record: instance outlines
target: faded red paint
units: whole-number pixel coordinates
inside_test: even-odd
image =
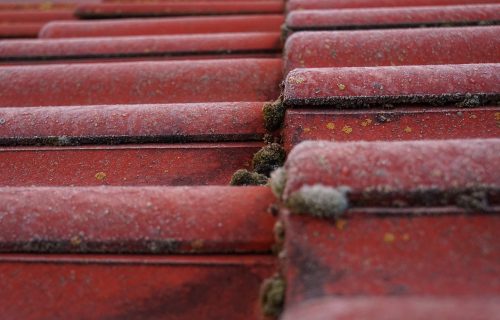
[[[500,32],[500,25],[490,27],[463,27],[448,28],[380,30],[321,32],[302,32],[294,34],[287,40],[285,50],[285,67],[288,72],[296,68],[388,66],[442,64],[495,63],[500,62],[500,40],[497,36]],[[500,19],[500,6],[498,6],[498,13]]]
[[[304,30],[331,29],[361,29],[407,27],[420,27],[423,25],[445,25],[453,24],[457,25],[480,24],[496,24],[500,19],[500,5],[496,4],[490,4],[479,5],[446,6],[412,7],[378,8],[356,9],[328,10],[294,11],[287,16],[286,22],[287,28],[292,31]]]
[[[90,60],[102,58],[135,58],[140,57],[144,59],[151,58],[167,58],[171,57],[181,59],[220,55],[227,58],[237,54],[249,57],[265,53],[276,54],[281,51],[280,33],[223,33],[221,34],[199,35],[178,35],[156,36],[98,38],[58,39],[16,40],[0,42],[0,62],[9,62],[52,61],[76,59],[81,60]]]
[[[284,194],[285,199],[305,185],[320,184],[333,187],[348,186],[350,190],[348,196],[353,206],[375,207],[394,206],[397,202],[400,207],[448,205],[454,205],[455,197],[468,190],[477,188],[484,189],[485,197],[489,200],[488,209],[493,211],[498,210],[500,183],[500,173],[497,169],[500,165],[500,139],[469,139],[465,140],[435,140],[392,142],[356,142],[344,143],[322,142],[305,142],[295,148],[289,155],[285,165],[287,179]]]
[[[275,99],[279,94],[279,85],[282,75],[282,67],[280,59],[249,59],[231,60],[220,60],[151,62],[56,65],[9,67],[0,68],[0,107],[69,105],[171,103],[240,101],[263,101]]]
[[[49,10],[70,9],[74,9],[78,1],[70,2],[58,2],[50,1],[50,2],[42,0],[42,1],[17,2],[13,1],[5,2],[0,2],[0,10],[19,10],[17,11],[26,10],[41,10],[45,11]],[[88,2],[92,1],[95,2],[99,2],[99,0],[83,0],[79,2]]]
[[[212,54],[205,54],[189,53],[185,55],[181,55],[175,54],[167,56],[158,55],[152,56],[145,55],[136,57],[119,56],[103,58],[104,57],[93,58],[88,56],[84,58],[77,58],[73,57],[53,60],[53,58],[43,60],[30,58],[16,61],[15,59],[8,59],[0,62],[0,66],[15,66],[61,64],[84,64],[124,62],[153,61],[171,61],[194,60],[215,60],[236,59],[261,58],[265,59],[270,58],[280,58],[281,54],[277,52],[259,53],[244,52],[240,53],[229,53]]]
[[[498,0],[288,0],[287,5],[287,11],[307,9],[343,9],[348,8],[393,7],[416,6],[428,6],[451,5],[466,5],[492,3],[498,3]]]
[[[347,143],[309,142],[300,145],[289,154],[285,169],[287,178],[284,193],[285,204],[288,198],[303,186],[319,184],[336,188],[348,187],[347,197],[352,206],[341,219],[321,219],[306,215],[291,214],[286,208],[280,213],[286,229],[284,266],[287,289],[284,319],[357,319],[362,317],[398,319],[415,308],[408,319],[431,318],[475,319],[478,311],[489,319],[498,313],[497,303],[500,285],[496,275],[500,270],[500,247],[496,238],[500,226],[499,205],[500,177],[496,168],[500,165],[500,139],[482,139],[409,142],[369,142]],[[287,111],[296,116],[295,125],[309,128],[301,135],[314,134],[314,125],[321,123],[320,133],[329,130],[356,137],[359,125],[368,127],[377,123],[365,120],[376,119],[377,113],[406,112],[395,121],[412,121],[422,123],[424,113],[417,109],[397,110],[332,111],[299,109]],[[496,107],[473,109],[454,109],[463,115],[469,112],[489,111],[492,130],[497,126]],[[441,125],[448,126],[454,122],[442,118],[448,110],[438,109],[430,112],[441,116]],[[473,199],[484,204],[482,208],[460,204],[461,199]],[[361,139],[378,140],[382,134],[364,132]],[[357,119],[356,126],[342,123],[347,119]],[[386,130],[386,138],[392,141],[391,132]],[[421,302],[420,297],[433,297]],[[465,305],[456,310],[458,302]],[[446,299],[441,303],[436,303],[436,299]],[[325,115],[331,118],[326,122]]]
[[[0,108],[0,144],[7,145],[26,144],[47,144],[94,143],[98,141],[112,143],[128,143],[135,141],[164,142],[223,141],[261,141],[265,133],[262,115],[262,102],[236,102],[232,103],[165,104],[157,105],[122,105],[20,108]]]
[[[0,3],[0,10],[24,9],[28,9],[49,10],[61,8],[73,7],[77,4],[82,3],[98,3],[103,1],[101,0],[49,0],[51,1],[43,0],[23,0],[19,1],[13,0],[5,0]],[[124,0],[116,0],[119,1],[124,1]],[[130,0],[125,0],[126,2]],[[172,0],[165,0],[168,1]],[[153,1],[159,1],[155,0]]]
[[[243,168],[250,169],[252,156],[264,145],[258,142],[247,142],[243,143],[161,144],[114,146],[58,147],[20,147],[0,148],[0,185],[7,186],[81,186],[104,185],[227,185],[233,173],[237,170]]]
[[[27,23],[7,23],[1,24],[0,33],[0,38],[36,38],[39,31],[44,25],[46,23],[36,23],[31,22]]]
[[[354,297],[350,298],[332,297],[317,300],[291,307],[286,312],[282,319],[287,320],[299,320],[303,319],[316,320],[325,320],[330,319],[343,320],[366,319],[380,319],[391,320],[406,319],[410,320],[433,319],[478,320],[495,319],[500,311],[500,301],[498,297],[437,297]]]
[[[416,295],[437,296],[491,296],[500,294],[500,281],[497,276],[500,271],[500,244],[497,240],[500,216],[475,214],[463,215],[452,211],[445,215],[372,216],[362,211],[340,223],[306,216],[295,216],[284,215],[286,230],[286,269],[287,287],[286,304],[290,306],[310,299],[331,296],[353,297],[358,296],[412,296]]]
[[[284,101],[288,106],[316,105],[331,106],[338,108],[347,106],[356,107],[388,103],[393,104],[446,104],[460,102],[466,97],[476,95],[497,98],[500,92],[500,64],[463,64],[458,65],[376,67],[328,68],[296,69],[290,72],[285,80]]]
[[[266,210],[276,200],[269,188],[265,187],[144,187],[40,188],[0,188],[0,202],[3,208],[0,229],[0,252],[61,253],[79,252],[84,253],[152,253],[156,254],[203,253],[270,253],[274,240],[272,231],[275,218]]]
[[[73,14],[73,10],[65,10],[59,9],[57,10],[45,10],[47,11],[39,10],[0,10],[0,20],[2,23],[7,22],[12,23],[35,22],[41,23],[56,20],[70,20],[75,19]]]
[[[133,17],[156,16],[178,16],[187,15],[242,14],[283,13],[284,5],[282,1],[248,1],[228,2],[224,1],[220,2],[214,1],[191,1],[189,2],[125,3],[80,4],[76,9],[75,14],[80,17],[85,18],[114,17]]]
[[[283,15],[269,14],[271,15],[249,15],[206,17],[157,18],[141,19],[95,20],[91,21],[69,21],[53,22],[46,24],[39,34],[40,38],[90,37],[115,36],[150,35],[181,34],[233,33],[242,32],[276,32],[284,21]]]
[[[32,320],[41,319],[73,319],[82,317],[100,319],[196,319],[200,318],[217,320],[222,319],[260,319],[260,310],[258,302],[259,288],[263,280],[274,273],[275,265],[275,258],[267,255],[150,256],[130,255],[125,256],[81,255],[0,255],[0,307],[3,318]]]
[[[500,135],[500,110],[495,106],[471,108],[406,108],[402,107],[396,109],[342,110],[307,109],[289,109],[286,114],[283,135],[283,141],[285,149],[290,152],[294,146],[303,141],[311,140],[349,141],[406,140],[449,139],[495,138]]]

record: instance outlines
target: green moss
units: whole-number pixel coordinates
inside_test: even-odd
[[[278,130],[282,125],[284,121],[286,108],[282,102],[281,98],[271,103],[264,104],[263,108],[263,112],[265,127],[267,130],[272,131]]]
[[[269,176],[271,172],[280,167],[284,164],[286,158],[286,154],[284,149],[280,145],[276,143],[272,143],[258,151],[253,158],[253,165],[254,171],[264,175]]]
[[[279,275],[276,275],[271,278],[267,279],[263,284],[261,290],[261,305],[262,311],[265,316],[278,317],[281,313],[283,309],[286,287],[283,277]]]
[[[264,175],[254,172],[248,172],[250,171],[243,169],[239,169],[241,170],[236,171],[233,175],[230,182],[230,185],[236,186],[255,185],[263,185],[267,184],[268,180],[268,177]]]

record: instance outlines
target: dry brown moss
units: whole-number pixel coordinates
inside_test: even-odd
[[[254,171],[264,175],[269,176],[271,172],[280,167],[284,164],[286,157],[286,153],[282,146],[277,143],[273,143],[264,147],[255,154],[253,158],[253,165]]]
[[[264,104],[263,109],[264,123],[267,130],[272,131],[278,130],[282,125],[284,121],[286,108],[282,102],[281,97],[275,101],[271,103]]]
[[[267,184],[268,178],[267,176],[255,172],[251,172],[249,171],[244,169],[240,169],[235,172],[232,177],[230,183],[230,185],[235,186],[258,185],[263,185]]]
[[[282,276],[278,275],[274,275],[273,277],[265,280],[261,288],[261,305],[262,311],[265,316],[278,317],[281,313],[283,309],[285,296],[286,286],[285,282]]]

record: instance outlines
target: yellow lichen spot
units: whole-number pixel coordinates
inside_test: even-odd
[[[412,128],[408,126],[406,126],[406,129],[405,127],[404,132],[409,133],[413,132],[412,131]]]
[[[437,177],[441,177],[442,175],[442,171],[437,169],[435,169],[431,171],[431,176]]]
[[[52,9],[53,5],[51,2],[45,2],[41,4],[40,5],[40,9],[43,10],[48,10]]]
[[[391,243],[395,241],[395,235],[392,233],[385,233],[383,238],[384,242],[389,243]]]
[[[345,125],[342,129],[343,132],[347,134],[349,134],[353,131],[352,127],[351,127],[347,125]]]
[[[370,119],[366,119],[360,124],[364,127],[369,126],[372,122],[372,120]]]
[[[82,242],[79,236],[73,236],[70,240],[71,245],[75,246],[79,246],[81,243]]]
[[[335,129],[335,124],[331,122],[330,122],[328,123],[327,123],[326,127],[331,130]]]
[[[288,82],[294,84],[300,84],[304,82],[305,80],[305,78],[299,77],[290,76],[288,79]]]
[[[408,233],[404,233],[402,237],[403,240],[405,241],[409,241],[410,239],[410,235]]]
[[[102,180],[106,179],[107,176],[106,173],[102,172],[99,172],[95,174],[95,178],[98,180],[102,181]]]
[[[344,228],[345,228],[347,224],[347,220],[341,219],[337,219],[339,220],[336,220],[335,224],[337,229],[340,230],[344,230]]]
[[[304,128],[303,131],[304,133],[308,133],[312,130],[309,128]]]
[[[345,90],[346,86],[344,84],[340,83],[337,85],[339,89],[340,90],[342,91]]]
[[[191,242],[191,246],[193,251],[197,251],[203,248],[204,244],[204,240],[200,239],[198,239]]]

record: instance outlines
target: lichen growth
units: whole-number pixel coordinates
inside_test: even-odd
[[[457,105],[460,107],[465,107],[467,108],[476,107],[480,105],[481,105],[481,101],[478,95],[473,95],[469,93],[466,93],[464,100]]]
[[[394,242],[396,238],[394,234],[389,232],[387,232],[386,234],[385,232],[383,239],[385,243],[392,243]]]
[[[352,133],[353,130],[352,127],[351,127],[347,125],[345,125],[342,129],[342,131],[346,134],[348,134]]]
[[[268,177],[262,174],[260,174],[255,172],[251,172],[245,169],[240,169],[235,172],[232,177],[230,183],[230,185],[235,186],[258,185],[266,185],[268,181]]]
[[[263,113],[265,128],[269,131],[274,131],[279,129],[284,121],[286,108],[283,103],[281,97],[275,101],[271,103],[265,103],[263,107]]]
[[[253,167],[255,172],[268,176],[270,175],[270,173],[284,164],[286,157],[285,151],[282,146],[277,143],[272,143],[261,149],[254,155],[253,160]]]
[[[470,211],[474,212],[475,211],[486,212],[489,208],[489,204],[486,192],[484,191],[475,191],[468,194],[467,193],[459,194],[456,198],[455,202],[457,206],[466,210],[466,211]]]
[[[104,172],[98,172],[95,174],[95,178],[100,181],[101,181],[107,178],[107,174]]]
[[[346,195],[348,188],[343,187],[337,188],[330,187],[319,184],[311,186],[307,185],[303,186],[296,192],[291,195],[286,201],[286,205],[293,214],[308,214],[316,217],[325,218],[337,218],[344,214],[349,205],[348,199]]]
[[[286,172],[284,168],[280,167],[271,173],[271,177],[270,184],[272,190],[275,196],[279,199],[281,199],[285,186],[287,177],[286,176]]]
[[[265,280],[261,288],[261,305],[262,313],[266,316],[274,317],[278,317],[281,313],[283,309],[285,297],[286,284],[282,276],[278,275],[274,275],[273,277]]]

